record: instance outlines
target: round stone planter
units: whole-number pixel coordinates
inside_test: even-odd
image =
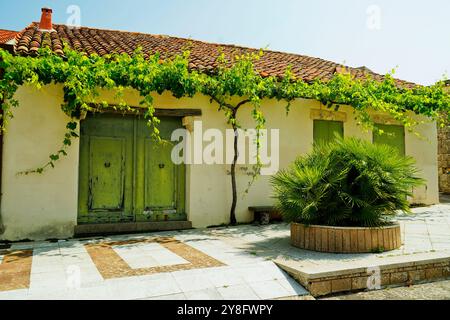
[[[293,246],[308,250],[323,252],[338,253],[365,253],[394,250],[401,246],[401,240],[400,225],[396,224],[375,228],[353,227],[340,227],[313,225],[308,226],[297,223],[291,223],[291,243]]]

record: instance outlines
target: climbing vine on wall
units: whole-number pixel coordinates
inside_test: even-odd
[[[239,112],[242,106],[247,104],[252,106],[251,112],[257,131],[265,126],[265,118],[260,108],[262,99],[274,99],[285,101],[287,113],[292,101],[301,98],[318,100],[330,108],[337,108],[343,104],[353,106],[358,121],[361,125],[381,133],[372,120],[369,111],[385,111],[411,131],[418,122],[412,118],[411,113],[423,115],[443,123],[450,118],[450,95],[444,91],[444,82],[439,82],[432,86],[410,88],[400,87],[389,73],[381,82],[368,77],[364,80],[356,79],[349,74],[339,73],[328,81],[317,80],[309,83],[295,78],[289,67],[282,79],[261,76],[255,69],[254,62],[263,55],[263,51],[242,55],[237,55],[228,60],[223,53],[217,57],[218,67],[214,72],[204,73],[189,69],[189,50],[168,59],[161,59],[160,54],[146,55],[139,49],[133,55],[119,54],[100,56],[94,54],[89,56],[66,47],[64,58],[53,53],[48,49],[42,49],[37,57],[26,57],[14,55],[0,49],[0,67],[4,72],[0,82],[0,101],[3,112],[0,130],[2,134],[7,126],[7,121],[13,114],[13,110],[20,105],[14,95],[19,87],[26,84],[40,88],[45,85],[53,83],[63,85],[64,101],[61,107],[64,112],[73,119],[68,124],[61,148],[49,157],[49,162],[38,168],[27,171],[41,173],[47,168],[55,166],[55,162],[67,154],[67,149],[73,138],[77,138],[77,120],[84,112],[95,111],[101,112],[113,107],[126,112],[132,110],[122,98],[121,93],[128,88],[135,89],[141,96],[140,106],[145,109],[145,115],[154,138],[159,140],[158,119],[154,114],[153,94],[169,91],[175,98],[192,97],[197,94],[206,95],[219,106],[219,111],[223,112],[229,125],[236,131],[239,127]],[[99,89],[116,90],[119,104],[112,106],[100,99]],[[235,178],[232,182],[235,194]],[[232,212],[236,206],[233,200]],[[257,144],[259,149],[259,138]]]

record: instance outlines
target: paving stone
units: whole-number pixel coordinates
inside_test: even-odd
[[[183,292],[196,291],[204,289],[213,288],[215,287],[213,283],[209,279],[206,275],[202,274],[182,275],[182,276],[175,274],[174,273],[174,277],[176,282]]]
[[[216,288],[210,288],[206,289],[186,292],[184,294],[188,300],[221,300],[225,299],[221,295]]]
[[[242,285],[237,285],[229,286],[218,288],[217,289],[221,296],[226,300],[258,300],[260,299],[256,294],[251,288],[249,285],[245,284],[240,284]]]
[[[0,291],[0,301],[3,300],[24,300],[28,299],[28,289],[20,289],[20,290]]]
[[[292,278],[288,276],[284,279],[281,279],[277,280],[275,280],[289,292],[289,296],[293,296],[306,295],[308,294],[308,291],[300,285],[297,281]]]
[[[139,299],[142,300],[187,300],[187,298],[184,293],[176,293],[178,294],[173,294],[160,296],[147,298]]]
[[[206,275],[211,282],[216,287],[221,287],[235,285],[245,283],[245,282],[244,278],[237,274],[230,268],[228,267],[229,268],[218,270],[206,270]]]
[[[251,265],[240,266],[233,268],[233,271],[239,276],[245,280],[245,282],[250,283],[262,281],[274,280],[283,278],[280,271],[280,276],[272,269],[278,269],[274,263],[270,262],[269,264],[263,265],[257,265],[249,264]]]
[[[114,300],[137,299],[144,298],[149,296],[149,286],[154,284],[160,287],[161,282],[157,283],[156,281],[150,282],[143,282],[136,280],[129,280],[129,283],[124,282],[120,283],[116,282],[108,282],[107,288],[109,292],[108,293]],[[167,283],[167,288],[163,290],[166,290],[170,287],[170,283]]]
[[[252,289],[258,296],[260,298],[265,300],[268,299],[273,299],[288,296],[292,294],[285,288],[276,280],[268,280],[270,281],[265,281],[250,283],[249,285]]]
[[[145,281],[143,282],[146,288],[146,297],[152,297],[164,295],[183,293],[182,289],[177,282],[173,279],[161,278],[163,279],[151,280]]]

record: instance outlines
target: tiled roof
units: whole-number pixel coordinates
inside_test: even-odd
[[[217,65],[216,59],[222,51],[227,57],[259,50],[231,45],[210,43],[177,37],[129,32],[97,29],[84,27],[78,28],[71,28],[65,25],[53,24],[54,32],[43,32],[39,30],[37,23],[33,23],[17,35],[15,49],[16,53],[26,55],[34,55],[40,47],[50,47],[55,53],[63,55],[63,43],[67,42],[71,48],[90,54],[96,53],[100,55],[111,53],[133,53],[138,47],[142,47],[145,53],[152,53],[159,52],[163,58],[172,56],[180,53],[187,49],[191,51],[190,62],[190,67],[204,72],[214,70]],[[295,76],[306,81],[317,79],[328,80],[337,72],[350,72],[358,78],[362,78],[369,74],[379,81],[384,78],[365,67],[355,68],[346,67],[340,64],[318,58],[301,55],[266,50],[262,58],[254,64],[261,76],[273,76],[282,77],[287,67],[291,66]],[[410,87],[416,84],[398,80],[399,85]]]
[[[14,39],[18,32],[9,30],[0,29],[0,44],[3,44],[9,41],[10,40]]]

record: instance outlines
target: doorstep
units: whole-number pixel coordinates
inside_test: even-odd
[[[450,252],[430,252],[428,253],[413,254],[394,257],[383,258],[376,261],[370,259],[358,261],[349,262],[345,264],[321,266],[311,266],[304,262],[287,259],[275,259],[274,262],[282,269],[291,275],[315,297],[323,296],[343,292],[348,292],[366,290],[375,290],[385,288],[391,286],[407,286],[419,283],[423,283],[450,278]]]
[[[181,230],[192,229],[192,221],[161,221],[159,222],[140,222],[122,223],[100,224],[83,224],[75,226],[74,232],[76,237],[100,235],[120,234],[127,233],[139,233],[153,231],[164,231]]]

